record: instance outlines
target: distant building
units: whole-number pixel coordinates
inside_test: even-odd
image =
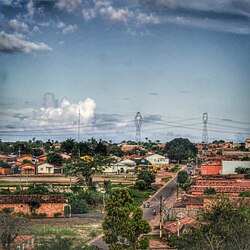
[[[222,174],[235,174],[235,170],[237,167],[250,168],[250,161],[222,161]]]
[[[222,168],[222,167],[221,163],[220,163],[216,162],[218,163],[207,164],[201,165],[201,167],[197,170],[200,170],[202,176],[203,175],[216,175],[221,174]]]
[[[44,163],[37,166],[37,174],[54,174],[54,166],[52,164],[46,163]]]
[[[169,159],[164,156],[158,154],[155,154],[145,157],[147,161],[148,160],[153,166],[156,166],[160,168],[164,168],[164,169],[168,167],[169,165]]]
[[[110,164],[110,166],[106,166],[103,171],[103,173],[114,173],[116,174],[125,173],[129,171],[133,171],[136,165],[137,164],[133,161],[129,159],[125,159],[125,160],[119,162],[115,164]]]
[[[27,164],[23,164],[19,166],[20,173],[23,175],[34,175],[36,172],[36,166],[32,163],[25,163]]]

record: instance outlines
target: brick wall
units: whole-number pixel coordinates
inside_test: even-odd
[[[250,187],[234,186],[211,186],[209,187],[215,188],[216,193],[238,193],[248,191],[250,191]],[[191,186],[190,190],[192,194],[196,194],[202,192],[206,189],[206,186]]]
[[[61,213],[63,217],[64,215],[64,207],[68,204],[60,203],[41,203],[41,206],[35,210],[35,213],[40,214],[38,213],[43,213],[47,214],[47,217],[54,217],[55,213]],[[29,205],[24,203],[25,204],[0,204],[0,211],[4,208],[13,208],[15,213],[20,212],[31,215],[30,207]]]
[[[174,207],[169,210],[169,218],[172,219],[176,219],[178,215],[179,219],[181,217],[187,217],[196,218],[197,216],[197,214],[200,209],[201,208],[190,208],[178,207]]]

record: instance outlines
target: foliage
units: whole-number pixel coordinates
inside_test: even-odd
[[[31,213],[34,213],[36,209],[40,207],[41,205],[39,201],[30,201],[26,203],[29,205]]]
[[[108,155],[114,155],[120,157],[124,155],[124,154],[120,147],[119,147],[115,144],[112,145],[107,148],[107,151]]]
[[[66,175],[72,176],[76,176],[78,178],[78,182],[82,184],[84,184],[88,187],[91,187],[93,183],[92,182],[92,178],[93,174],[97,172],[101,172],[103,167],[111,163],[113,159],[109,159],[98,156],[90,159],[72,159],[71,162],[67,164],[65,169]]]
[[[44,225],[38,225],[34,227],[33,228],[34,234],[38,236],[58,235],[63,236],[77,236],[78,233],[73,229],[67,228],[62,226]]]
[[[137,180],[135,184],[135,188],[139,190],[146,190],[147,189],[147,185],[145,181],[143,180]]]
[[[198,218],[196,225],[190,228],[190,230],[185,234],[178,238],[173,237],[170,241],[176,245],[178,249],[219,249],[223,250],[232,249],[249,249],[250,227],[250,210],[248,206],[244,205],[244,200],[240,200],[232,202],[227,198],[221,198],[216,200],[213,200],[211,206],[207,206],[201,213]]]
[[[110,244],[109,249],[127,249],[129,246],[129,249],[139,249],[140,245],[140,240],[138,239],[141,234],[147,233],[151,230],[150,226],[146,221],[142,219],[142,210],[139,208],[134,209],[133,204],[132,206],[133,201],[127,189],[116,189],[110,197],[106,204],[106,213],[103,224],[104,235],[103,240],[108,244]],[[132,214],[131,218],[130,216],[131,212]]]
[[[180,161],[187,160],[190,158],[194,158],[196,155],[198,151],[195,145],[192,143],[187,139],[180,138],[176,138],[166,144],[165,148],[165,152],[167,153],[170,160],[175,160]]]
[[[1,159],[0,162],[0,168],[11,168],[10,164],[7,163],[2,161]]]
[[[241,167],[237,167],[235,170],[236,173],[239,174],[246,174],[250,173],[250,168]]]
[[[112,190],[112,185],[110,180],[104,180],[104,188],[106,192],[106,193],[110,193]]]
[[[155,175],[152,173],[148,171],[143,171],[139,173],[138,176],[138,180],[143,180],[146,184],[146,188],[150,188],[152,183],[155,182]]]
[[[179,165],[177,163],[172,169],[171,167],[171,172],[174,172],[175,173],[179,171]]]
[[[76,142],[74,139],[70,138],[67,139],[61,143],[61,150],[62,152],[66,152],[67,154],[72,153],[72,150]]]
[[[239,197],[250,197],[250,191],[244,191],[246,192],[241,192],[239,195]]]
[[[34,185],[29,187],[27,191],[28,194],[48,194],[50,193],[47,187],[43,185],[39,185],[35,184]]]
[[[188,179],[189,176],[186,170],[181,170],[183,171],[178,172],[177,179],[180,184],[184,184]]]
[[[59,154],[55,153],[49,153],[47,157],[47,162],[56,166],[62,166],[63,160],[63,159]]]
[[[207,195],[215,195],[216,193],[216,192],[215,188],[211,187],[206,187],[204,191],[204,194]]]
[[[67,238],[59,236],[55,236],[57,237],[51,239],[40,238],[36,239],[35,244],[35,249],[38,250],[58,250],[65,249],[72,250],[74,249],[73,246],[74,241],[73,238],[71,238],[67,237]]]
[[[11,215],[9,214],[0,212],[0,237],[3,249],[5,250],[9,250],[13,248],[13,245],[16,237],[20,235],[26,227],[29,221],[27,218],[17,216],[16,214]]]
[[[71,212],[74,214],[82,214],[87,213],[88,209],[87,207],[87,203],[85,199],[81,196],[77,194],[72,194],[69,198],[69,203],[71,206]]]

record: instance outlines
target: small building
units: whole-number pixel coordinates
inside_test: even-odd
[[[45,161],[46,163],[47,158],[47,154],[44,154],[39,156],[35,159],[37,159],[37,163],[40,164],[44,163]]]
[[[169,159],[164,156],[157,154],[152,154],[154,155],[147,156],[146,159],[147,160],[154,166],[156,166],[162,169],[164,169],[168,168],[169,164]]]
[[[37,166],[37,174],[54,174],[54,166],[52,164],[46,163],[44,163]]]
[[[169,224],[165,227],[166,230],[168,235],[170,236],[172,234],[178,234],[176,235],[182,234],[187,232],[189,226],[195,222],[195,219],[190,217],[186,217],[179,220],[173,222]]]
[[[0,212],[4,208],[10,208],[13,213],[21,212],[25,214],[31,215],[35,213],[36,214],[42,214],[48,217],[54,217],[60,214],[60,216],[64,217],[65,206],[69,206],[68,201],[62,194],[55,194],[47,195],[36,194],[32,195],[28,194],[8,194],[4,195],[0,195]]]
[[[33,156],[29,154],[24,154],[26,155],[21,155],[21,156],[17,158],[17,161],[21,163],[22,164],[24,160],[32,162],[33,158]]]
[[[200,170],[201,175],[216,175],[221,174],[222,168],[221,163],[210,163],[212,164],[208,164],[200,165],[202,166],[198,169],[196,170]]]
[[[235,174],[235,169],[238,167],[246,168],[250,168],[250,161],[222,161],[222,174]]]
[[[36,166],[32,163],[25,163],[27,164],[23,164],[19,166],[20,174],[23,175],[34,175],[36,172]]]
[[[136,165],[137,164],[133,161],[129,159],[125,159],[125,160],[119,162],[115,164],[110,164],[110,166],[106,166],[103,170],[104,173],[116,173],[114,174],[127,173],[129,171],[133,171]]]

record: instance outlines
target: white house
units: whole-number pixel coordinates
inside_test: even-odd
[[[250,168],[250,161],[222,161],[222,174],[236,174],[235,171],[235,170],[237,167]]]
[[[167,157],[157,154],[152,154],[154,155],[147,156],[146,159],[147,160],[154,166],[158,166],[160,168],[165,168],[169,166],[169,159]]]
[[[47,163],[43,163],[43,164],[37,166],[37,173],[40,174],[54,174],[54,166],[51,164]]]
[[[128,171],[133,171],[136,164],[135,162],[129,159],[127,159],[122,161],[121,161],[117,163],[111,164],[109,165],[111,166],[106,166],[103,170],[104,173],[115,173],[113,174],[126,173]]]

